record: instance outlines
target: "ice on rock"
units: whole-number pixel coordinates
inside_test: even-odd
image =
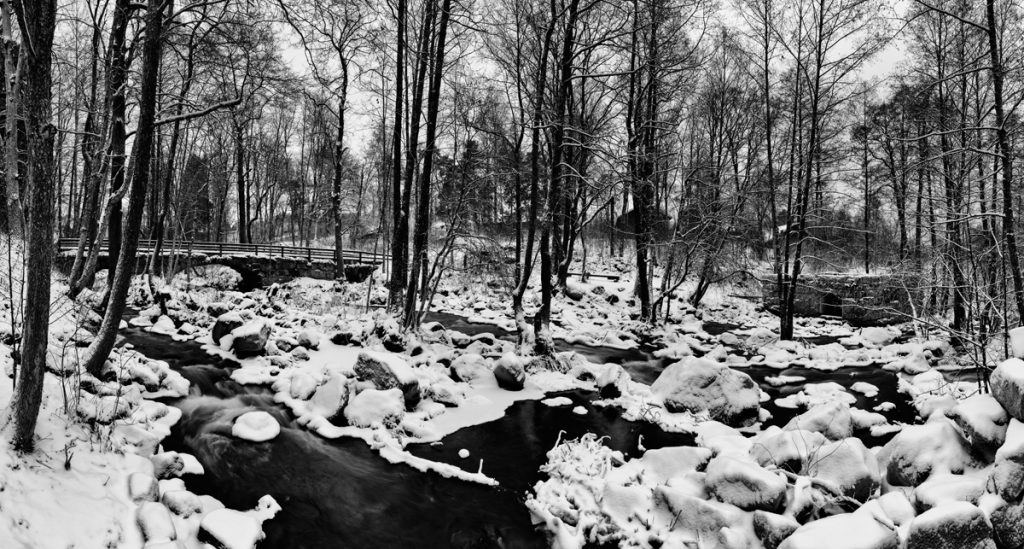
[[[550,407],[555,407],[568,406],[573,404],[572,400],[568,398],[563,396],[558,396],[560,397],[555,397],[544,399],[540,402],[543,404]]]
[[[769,511],[777,511],[785,501],[787,484],[784,478],[763,468],[755,463],[723,455],[712,459],[707,466],[705,483],[709,492],[721,501],[734,505],[745,510],[759,509]]]
[[[404,414],[405,408],[402,391],[396,388],[385,390],[367,389],[352,397],[344,411],[344,415],[350,424],[359,427],[387,427],[397,425]]]
[[[930,475],[940,473],[961,473],[978,464],[970,447],[957,428],[946,418],[937,418],[922,425],[907,426],[883,447],[878,456],[879,463],[889,483],[898,486],[917,486],[923,483]]]
[[[757,420],[760,407],[760,389],[748,375],[702,358],[688,357],[667,367],[651,386],[651,392],[660,398],[669,412],[707,412],[711,419],[731,425],[749,425]]]
[[[231,433],[237,438],[254,442],[265,442],[276,438],[280,433],[280,426],[276,419],[268,413],[264,411],[251,411],[238,416],[233,423]]]
[[[1011,358],[999,364],[990,376],[990,385],[992,394],[1010,416],[1020,421],[1024,421],[1024,361],[1019,358]]]
[[[983,512],[976,506],[967,502],[954,502],[941,505],[919,515],[911,522],[906,545],[907,549],[995,549],[996,545],[992,537],[992,530]]]

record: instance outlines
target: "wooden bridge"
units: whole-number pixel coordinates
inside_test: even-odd
[[[249,289],[304,276],[312,278],[331,280],[336,278],[335,249],[304,247],[270,244],[246,244],[219,242],[179,241],[163,241],[154,267],[157,272],[163,272],[165,264],[177,272],[188,268],[209,265],[221,265],[237,271],[242,277],[242,288]],[[387,254],[345,249],[343,253],[346,281],[357,282],[364,280],[375,269],[390,258]],[[63,272],[70,272],[78,245],[78,239],[61,239],[58,243],[57,268]],[[157,240],[139,240],[136,257],[136,273],[144,272],[157,247]],[[97,270],[107,269],[112,263],[109,256],[108,243],[103,241],[99,253]]]

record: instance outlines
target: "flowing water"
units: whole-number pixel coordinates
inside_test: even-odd
[[[165,443],[165,448],[195,454],[207,472],[185,480],[192,491],[212,495],[232,508],[251,509],[259,497],[270,493],[284,509],[263,527],[269,537],[262,547],[286,548],[387,547],[545,547],[544,538],[533,528],[523,502],[530,487],[544,476],[539,469],[557,439],[576,438],[590,431],[606,438],[607,445],[635,457],[641,449],[694,444],[691,435],[666,433],[649,424],[624,421],[614,409],[593,406],[594,393],[583,391],[560,393],[574,401],[572,406],[550,407],[536,401],[518,401],[501,419],[460,430],[433,444],[413,444],[407,449],[417,456],[457,465],[474,472],[483,459],[483,472],[500,482],[498,489],[447,478],[388,463],[358,439],[326,440],[296,425],[290,411],[275,403],[267,387],[240,385],[229,377],[237,363],[210,356],[195,342],[179,342],[135,328],[121,331],[126,341],[151,358],[167,361],[192,383],[192,396],[167,402],[181,408],[184,416]],[[773,399],[763,405],[773,414],[772,424],[784,424],[799,411],[776,407],[774,399],[799,391],[806,382],[834,381],[846,387],[863,380],[880,387],[879,395],[869,400],[858,394],[858,406],[868,409],[882,401],[898,403],[890,418],[908,422],[915,416],[905,397],[897,393],[894,375],[877,368],[845,368],[828,373],[799,367],[781,370],[753,366],[745,369]],[[652,356],[654,349],[647,346],[629,350],[557,342],[558,350],[574,350],[596,363],[618,362],[637,380],[650,384],[669,362]],[[266,410],[282,424],[281,435],[268,443],[254,443],[231,437],[233,418],[252,409]],[[470,335],[487,332],[508,340],[514,335],[490,324],[473,323],[453,315],[432,315],[430,319]],[[764,383],[764,377],[781,375],[803,376],[807,380],[777,387]],[[584,406],[586,415],[573,413],[574,406]],[[463,448],[471,453],[466,460],[457,455]],[[885,441],[868,438],[869,445]]]

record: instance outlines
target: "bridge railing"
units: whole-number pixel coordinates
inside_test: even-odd
[[[161,246],[163,253],[183,253],[187,255],[200,254],[213,255],[249,255],[273,257],[303,258],[309,260],[334,260],[335,249],[329,248],[319,248],[257,243],[247,244],[220,242],[188,241],[164,241]],[[344,260],[359,263],[380,264],[387,260],[386,254],[347,249],[342,252]],[[78,239],[70,238],[61,238],[58,243],[60,252],[76,250],[78,245]],[[157,240],[141,239],[138,243],[138,252],[143,253],[150,253],[157,247]],[[101,244],[101,250],[108,249],[108,242],[104,240]]]

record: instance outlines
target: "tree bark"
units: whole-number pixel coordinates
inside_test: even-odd
[[[24,108],[29,144],[28,180],[27,259],[27,282],[22,347],[23,366],[17,379],[12,408],[14,424],[13,444],[21,451],[32,451],[34,443],[34,432],[41,402],[47,355],[50,302],[50,278],[53,254],[54,164],[53,152],[56,129],[51,122],[52,81],[51,70],[51,56],[56,17],[56,0],[17,0],[14,5],[21,23],[22,36],[32,36],[31,44],[24,51],[26,66],[23,92]]]
[[[85,367],[89,373],[98,376],[113,347],[124,310],[128,290],[136,262],[136,255],[150,173],[149,167],[152,155],[156,113],[156,97],[162,48],[163,0],[148,0],[142,72],[139,96],[139,117],[133,153],[135,167],[131,183],[128,211],[125,219],[124,232],[126,238],[119,253],[107,306],[100,329],[86,352]]]

